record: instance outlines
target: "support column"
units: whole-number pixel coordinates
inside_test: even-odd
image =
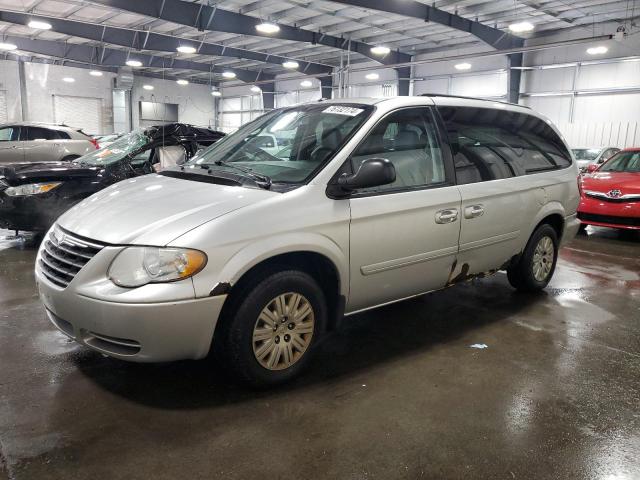
[[[519,102],[522,70],[518,69],[514,69],[511,67],[522,67],[523,63],[523,54],[521,53],[508,55],[507,59],[508,71],[508,93],[507,98],[510,103],[518,104]]]
[[[274,81],[270,83],[266,83],[261,85],[262,93],[263,105],[263,109],[266,111],[273,110],[275,107],[275,93],[276,85]]]
[[[411,72],[411,67],[401,67],[393,69],[397,72],[398,78],[398,96],[410,96]]]
[[[18,61],[19,85],[20,97],[21,109],[22,121],[29,121],[28,106],[28,102],[26,82],[25,65],[24,61]]]

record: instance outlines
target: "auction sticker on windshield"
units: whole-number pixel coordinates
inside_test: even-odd
[[[330,106],[322,112],[325,113],[343,115],[355,117],[365,110],[357,108],[352,107],[342,106]]]

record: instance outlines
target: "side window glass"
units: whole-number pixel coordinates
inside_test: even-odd
[[[454,155],[455,170],[458,184],[465,184],[502,179],[566,167],[571,164],[571,156],[562,141],[551,127],[541,120],[530,115],[487,108],[457,107],[441,107],[439,110],[444,120]]]
[[[0,129],[0,142],[13,141],[17,141],[19,137],[19,128],[15,127],[5,127]]]
[[[50,130],[44,128],[34,127],[28,127],[27,132],[27,140],[31,141],[38,140],[50,140],[54,138],[54,136]]]
[[[358,148],[351,158],[351,168],[356,172],[362,162],[371,158],[384,158],[388,160],[394,165],[396,172],[396,181],[392,184],[365,190],[372,193],[421,187],[444,183],[446,179],[443,157],[437,138],[437,131],[431,111],[427,108],[413,108],[398,111],[389,115],[380,122]]]

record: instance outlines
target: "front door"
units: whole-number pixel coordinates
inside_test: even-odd
[[[0,164],[7,164],[17,162],[21,162],[23,159],[23,153],[20,140],[20,127],[14,126],[6,126],[0,128]]]
[[[350,158],[351,168],[354,172],[364,160],[371,158],[386,158],[394,165],[397,179],[393,184],[357,192],[350,200],[351,214],[350,241],[350,294],[347,310],[352,312],[444,287],[448,281],[457,255],[460,226],[460,212],[461,200],[458,188],[454,184],[452,168],[447,168],[432,110],[427,107],[400,109],[385,116]]]

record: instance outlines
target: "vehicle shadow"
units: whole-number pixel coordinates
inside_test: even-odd
[[[243,402],[327,384],[348,376],[352,376],[416,354],[422,354],[435,346],[454,342],[472,330],[493,323],[502,322],[523,312],[534,303],[546,303],[549,293],[519,294],[509,287],[505,275],[498,275],[492,279],[474,282],[346,318],[338,330],[328,335],[318,347],[310,367],[296,380],[286,385],[268,390],[254,391],[236,385],[225,374],[224,367],[216,364],[213,359],[162,364],[134,364],[107,358],[87,349],[73,359],[79,371],[103,389],[134,402],[162,409],[195,409]]]

